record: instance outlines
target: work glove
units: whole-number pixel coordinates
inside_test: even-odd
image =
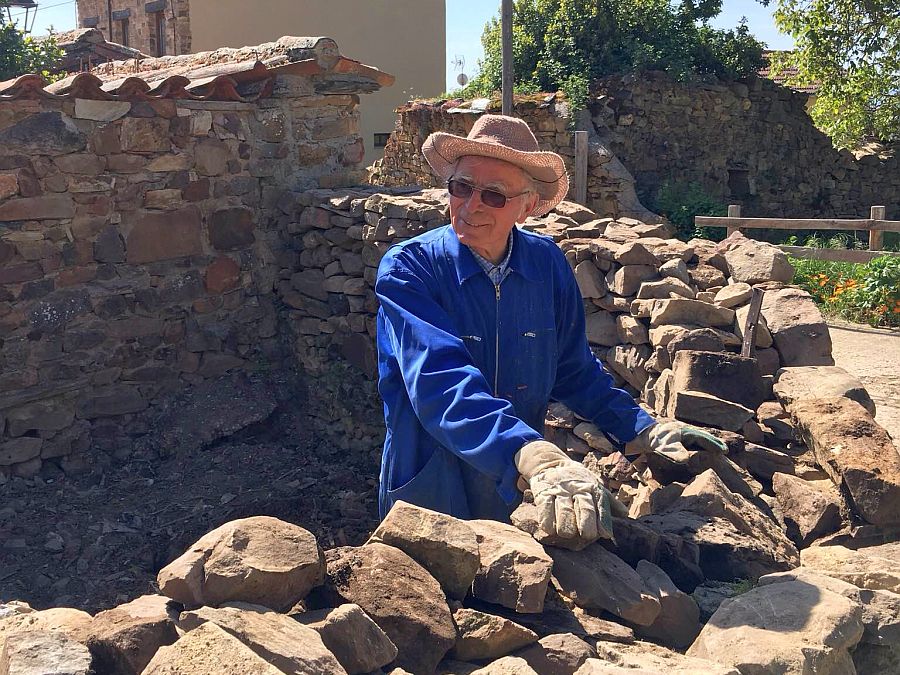
[[[690,450],[696,449],[727,454],[727,445],[720,439],[702,430],[676,422],[666,422],[656,424],[644,430],[632,441],[626,444],[626,454],[636,454],[640,452],[655,452],[666,456],[678,461],[689,456]]]
[[[600,538],[612,538],[612,524],[610,496],[594,474],[581,464],[567,457],[558,447],[544,440],[530,442],[523,446],[515,456],[516,467],[528,484],[536,507],[539,527],[550,536],[590,543]]]

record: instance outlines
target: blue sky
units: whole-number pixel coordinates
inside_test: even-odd
[[[465,60],[465,73],[471,77],[477,71],[477,61],[482,55],[480,36],[485,23],[493,16],[499,14],[500,0],[447,0],[447,89],[456,88],[456,78],[459,71],[454,69],[453,62],[458,55]],[[771,48],[778,49],[790,48],[792,44],[790,37],[779,33],[775,27],[772,15],[774,2],[766,8],[754,0],[724,0],[722,13],[713,23],[716,27],[734,28],[743,16],[747,17],[751,32]],[[75,0],[38,0],[39,8],[34,26],[34,33],[38,35],[45,34],[51,25],[58,31],[68,30],[76,27]],[[23,12],[14,10],[14,16]]]

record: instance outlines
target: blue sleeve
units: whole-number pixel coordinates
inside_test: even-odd
[[[614,387],[614,381],[591,351],[586,336],[583,301],[573,274],[564,257],[560,255],[564,269],[559,268],[560,297],[557,312],[557,327],[559,351],[556,382],[552,391],[552,398],[562,402],[582,417],[590,420],[616,444],[622,445],[633,439],[642,431],[655,423],[654,419],[641,408],[627,392]]]
[[[518,474],[513,459],[517,451],[526,443],[542,437],[516,416],[509,401],[492,397],[489,383],[473,363],[466,347],[454,328],[452,319],[437,301],[427,286],[434,283],[425,269],[412,270],[395,258],[381,268],[375,285],[385,320],[385,327],[414,411],[425,430],[443,446],[498,482],[500,495],[506,499],[513,499]]]

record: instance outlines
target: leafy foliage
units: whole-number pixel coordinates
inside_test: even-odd
[[[713,29],[706,22],[720,13],[722,0],[682,0],[676,4],[668,0],[517,0],[514,4],[513,35],[514,77],[517,93],[563,90],[576,109],[585,107],[591,82],[599,77],[645,70],[665,71],[678,79],[713,77],[732,79],[751,74],[763,64],[762,45],[750,35],[745,24],[729,31]],[[486,25],[482,38],[485,57],[480,63],[480,73],[461,94],[465,96],[489,96],[502,85],[501,22],[496,16]]]
[[[724,228],[697,228],[694,223],[695,216],[727,216],[727,206],[711,196],[698,183],[666,182],[662,184],[652,205],[654,211],[666,217],[676,227],[676,236],[683,240],[698,237],[720,240],[724,237],[725,232]]]
[[[792,52],[777,53],[772,60],[773,73],[785,74],[790,84],[818,84],[817,98],[811,113],[816,124],[832,137],[837,147],[854,147],[871,138],[887,141],[900,140],[900,5],[897,0],[776,0],[775,20],[779,29],[795,38],[795,48]],[[796,68],[795,76],[788,70]],[[760,0],[767,5],[771,0]]]
[[[42,40],[37,40],[27,35],[14,24],[9,23],[0,13],[0,82],[29,73],[40,74],[49,80],[54,79],[50,76],[50,71],[63,55],[56,42],[52,36]],[[6,4],[0,0],[0,8]]]
[[[884,256],[874,259],[865,265],[817,260],[790,258],[795,270],[794,282],[808,291],[827,314],[837,315],[852,321],[865,322],[873,325],[900,326],[900,256]]]

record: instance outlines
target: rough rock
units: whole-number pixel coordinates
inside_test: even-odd
[[[614,293],[621,296],[630,296],[635,294],[643,282],[658,277],[658,270],[656,266],[652,265],[625,265],[616,269],[611,269],[606,276],[606,282],[609,289]]]
[[[673,278],[680,280],[685,284],[690,285],[691,281],[685,261],[679,258],[670,260],[662,264],[659,269],[660,274],[664,277]]]
[[[714,303],[723,307],[734,308],[750,300],[752,293],[752,288],[749,283],[742,282],[739,282],[722,287],[715,295]]]
[[[660,612],[660,600],[646,589],[642,578],[619,557],[598,544],[594,544],[579,552],[551,548],[549,552],[553,560],[553,582],[558,591],[581,608],[605,610],[636,625],[651,625]]]
[[[761,313],[757,322],[757,327],[754,344],[757,349],[766,349],[772,347],[774,341],[764,316]],[[744,330],[749,314],[749,305],[735,308],[735,322],[733,328],[735,335],[743,342]]]
[[[817,464],[822,467],[847,498],[852,509],[865,520],[874,525],[900,524],[900,455],[887,433],[860,404],[845,398],[803,400],[792,405],[791,414],[798,434],[814,454]]]
[[[640,300],[649,299],[665,299],[676,296],[692,299],[696,298],[696,292],[687,284],[672,277],[660,280],[643,282],[637,292],[636,298]]]
[[[229,675],[284,675],[283,671],[268,663],[240,641],[213,623],[207,622],[183,636],[174,644],[160,649],[141,675],[221,675],[225,667]]]
[[[700,621],[705,624],[725,600],[742,592],[739,583],[710,580],[706,580],[694,589],[691,596],[697,604],[700,612]]]
[[[900,594],[884,590],[861,589],[853,584],[816,572],[804,567],[793,570],[764,576],[759,579],[759,586],[782,583],[786,581],[798,581],[837,593],[859,604],[862,608],[862,620],[864,628],[861,642],[896,647],[900,646]]]
[[[587,659],[596,655],[592,647],[583,640],[571,633],[560,633],[544,637],[536,643],[517,652],[515,656],[523,659],[537,672],[543,675],[572,675]]]
[[[842,674],[854,672],[849,651],[860,641],[863,631],[861,606],[838,594],[801,581],[788,581],[781,584],[762,586],[723,602],[687,652],[689,656],[711,659],[737,667],[742,673],[765,672]]]
[[[725,352],[725,344],[722,338],[714,329],[706,328],[700,328],[686,331],[675,335],[669,342],[666,348],[670,363],[669,367],[671,367],[671,362],[677,352],[684,350],[715,352]]]
[[[604,276],[591,261],[587,260],[579,263],[575,266],[574,271],[575,276],[579,289],[583,298],[600,298],[607,294],[607,285]]]
[[[438,582],[412,558],[399,549],[378,542],[358,547],[341,547],[327,552],[327,578],[324,586],[316,590],[313,597],[324,606],[335,606],[345,603],[355,603],[377,623],[398,649],[397,665],[413,672],[433,672],[437,664],[454,644],[457,636],[446,598]]]
[[[19,632],[33,631],[48,632],[61,632],[74,639],[81,640],[90,628],[93,620],[90,614],[78,609],[61,607],[44,610],[23,612],[16,611],[0,613],[0,645],[6,636]]]
[[[825,365],[834,365],[830,335],[822,314],[808,293],[797,288],[787,288],[767,291],[764,296],[761,310],[784,366]]]
[[[772,478],[773,489],[778,506],[778,510],[785,524],[788,537],[803,549],[816,539],[839,529],[842,523],[840,495],[830,480],[810,481],[783,473],[775,473]]]
[[[685,488],[680,499],[665,513],[644,517],[642,522],[659,531],[678,534],[699,547],[699,564],[708,579],[729,581],[742,578],[757,579],[762,575],[796,567],[799,561],[797,549],[777,525],[745,498],[731,492],[713,470],[709,469],[701,474]]]
[[[633,317],[627,314],[621,314],[616,317],[618,335],[620,340],[625,343],[637,345],[649,343],[649,335],[647,326]]]
[[[756,410],[765,399],[765,388],[755,359],[727,353],[687,350],[683,349],[674,353],[672,360],[672,368],[674,375],[673,388],[677,391],[689,390],[701,392]]]
[[[674,298],[666,300],[658,300],[651,313],[651,326],[655,327],[663,325],[678,324],[692,325],[696,327],[730,327],[734,321],[734,310],[709,304],[701,301],[684,298]]]
[[[675,390],[669,400],[668,411],[668,416],[684,421],[707,425],[730,431],[740,431],[745,423],[753,417],[754,411],[742,405],[728,401],[712,395],[696,391],[681,391]]]
[[[897,563],[900,558],[900,541],[853,550],[838,545],[810,547],[801,551],[801,564],[805,567],[852,584],[860,588],[872,590],[884,590],[900,594],[900,567]]]
[[[659,599],[661,610],[653,623],[648,626],[638,626],[635,631],[639,636],[653,639],[661,644],[672,648],[681,649],[688,647],[699,634],[701,627],[699,619],[700,613],[697,603],[691,596],[678,589],[665,572],[657,566],[646,560],[640,560],[637,565],[636,570],[644,582],[645,587]]]
[[[4,675],[93,675],[92,657],[87,647],[60,632],[26,631],[8,636],[0,645],[0,672]]]
[[[868,392],[860,380],[839,366],[800,366],[783,368],[777,372],[773,391],[780,402],[788,411],[793,403],[805,400],[842,397],[855,401],[861,405],[874,417],[876,413],[876,407]]]
[[[651,354],[650,348],[646,345],[618,345],[609,350],[607,361],[614,372],[621,376],[623,380],[639,391],[642,390],[648,379],[648,374],[646,366],[647,361]]]
[[[535,671],[524,660],[518,657],[510,656],[505,656],[479,669],[472,671],[470,675],[540,675]]]
[[[450,654],[451,658],[463,661],[497,659],[536,641],[538,637],[536,633],[508,619],[472,609],[460,608],[452,614],[458,630],[458,639]]]
[[[160,571],[157,578],[161,593],[190,607],[205,605],[214,606],[231,601],[249,602],[282,611],[290,608],[323,580],[325,567],[323,554],[312,534],[302,528],[268,516],[257,516],[227,523],[201,537],[188,551]]]
[[[95,668],[102,672],[109,672],[138,675],[143,671],[159,648],[174,643],[178,638],[173,618],[178,611],[169,605],[169,599],[160,595],[144,595],[132,601],[97,614],[91,624],[87,644],[95,660]]]
[[[201,449],[244,428],[267,419],[278,407],[273,393],[267,385],[238,373],[206,381],[190,389],[178,397],[162,410],[151,424],[151,433],[142,439],[143,445],[163,456],[169,456],[181,449]]]
[[[598,643],[595,647],[598,655],[598,659],[590,659],[577,671],[575,675],[741,675],[737,669],[705,659],[687,656],[650,643],[637,643],[633,645],[621,645],[613,643]]]
[[[586,315],[586,334],[590,344],[610,347],[619,344],[616,321],[614,315],[607,311],[597,311]]]
[[[380,627],[356,604],[344,604],[337,607],[291,615],[293,619],[318,632],[325,646],[337,659],[349,675],[355,675],[372,672],[394,660],[398,652],[397,648]]]
[[[207,623],[212,623],[239,640],[257,655],[283,672],[295,675],[314,673],[325,675],[346,675],[346,671],[324,644],[318,632],[286,615],[275,612],[261,606],[242,603],[235,603],[218,609],[205,607],[183,613],[179,620],[179,627],[187,631],[193,631]]]
[[[400,501],[396,503],[372,535],[371,542],[379,542],[399,548],[428,570],[449,596],[460,600],[464,598],[471,586],[480,564],[478,543],[474,532],[465,521]]]
[[[790,282],[794,275],[794,270],[787,257],[779,248],[771,244],[750,239],[737,232],[719,244],[719,250],[723,251],[730,275],[734,281],[752,284],[768,281]]]
[[[473,520],[468,523],[475,530],[480,552],[480,567],[473,584],[472,594],[476,598],[504,606],[521,613],[533,613],[542,611],[553,565],[553,561],[541,545],[528,534],[510,525],[488,520]]]

